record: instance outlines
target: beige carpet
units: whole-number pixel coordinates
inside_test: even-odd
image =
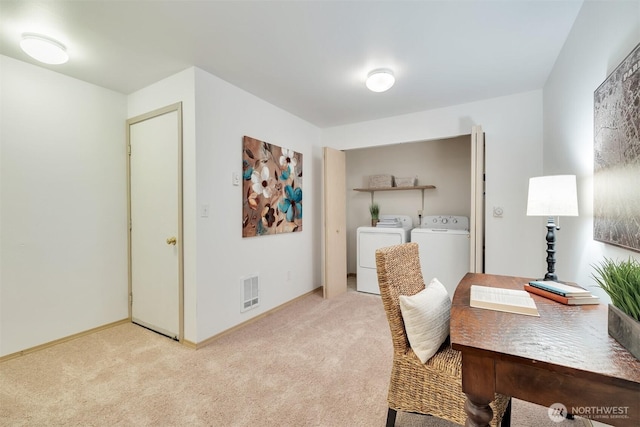
[[[27,355],[0,363],[0,426],[350,426],[384,426],[387,412],[386,395],[392,356],[391,341],[384,311],[379,296],[349,292],[331,300],[324,300],[317,294],[310,295],[197,351],[132,324],[122,325]],[[514,399],[512,425],[518,427],[571,427],[584,425],[579,421],[566,421],[561,424],[552,423],[545,408]],[[399,413],[396,425],[404,427],[449,426],[453,425],[431,417]]]

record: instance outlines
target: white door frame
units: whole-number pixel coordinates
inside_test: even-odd
[[[470,247],[469,272],[484,273],[484,238],[485,178],[485,147],[484,134],[481,126],[473,126],[471,136],[471,188]]]
[[[177,112],[178,142],[177,163],[178,161],[178,228],[177,244],[178,250],[178,259],[179,331],[177,339],[182,343],[184,339],[184,270],[183,195],[183,178],[182,157],[183,137],[182,114],[182,103],[178,102],[156,110],[131,118],[126,121],[126,146],[127,154],[126,158],[127,188],[127,224],[128,244],[127,248],[128,266],[128,291],[129,299],[128,310],[129,320],[132,321],[132,244],[131,225],[132,221],[131,212],[131,161],[130,157],[131,151],[131,126],[138,123],[172,112]]]

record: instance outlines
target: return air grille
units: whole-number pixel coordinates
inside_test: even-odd
[[[242,307],[241,311],[246,311],[250,309],[254,308],[259,305],[259,279],[257,274],[250,276],[244,277],[242,280],[243,291],[242,292],[243,297],[242,300]]]

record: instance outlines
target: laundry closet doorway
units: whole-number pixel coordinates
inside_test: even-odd
[[[131,321],[177,340],[183,339],[183,253],[182,198],[182,107],[180,102],[127,120],[127,149],[129,237],[129,312]]]
[[[470,247],[469,272],[483,272],[484,258],[484,135],[480,126],[474,126],[471,133],[454,137],[356,149],[345,150],[346,157],[347,229],[347,269],[349,274],[356,274],[357,258],[356,229],[370,224],[369,205],[372,199],[370,193],[353,191],[353,189],[367,187],[367,176],[375,174],[389,174],[398,177],[418,176],[418,185],[436,185],[435,189],[374,192],[374,200],[380,207],[380,214],[391,214],[410,215],[413,219],[413,227],[419,227],[419,211],[424,215],[462,215],[470,218]]]

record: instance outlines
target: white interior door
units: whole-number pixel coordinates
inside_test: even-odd
[[[470,227],[470,263],[469,272],[484,273],[484,231],[485,189],[485,147],[484,134],[481,126],[473,126],[471,136],[471,204]]]
[[[326,147],[325,146],[323,151],[324,163],[323,173],[324,195],[324,243],[325,247],[324,256],[324,281],[323,292],[326,299],[340,294],[347,291],[347,259],[346,226],[346,156],[344,152]]]
[[[182,339],[182,253],[181,130],[181,107],[179,103],[128,121],[129,139],[130,273],[130,307],[132,321],[175,339]]]

